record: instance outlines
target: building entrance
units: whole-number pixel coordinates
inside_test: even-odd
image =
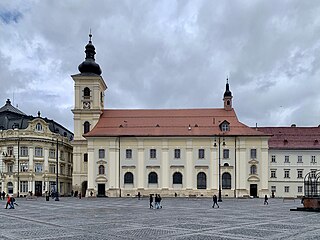
[[[35,196],[42,196],[42,181],[35,181]]]
[[[257,184],[250,184],[250,196],[255,197],[257,197]]]
[[[105,184],[98,184],[98,195],[96,196],[101,197],[105,197]]]

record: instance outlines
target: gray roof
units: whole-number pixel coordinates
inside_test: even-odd
[[[6,104],[2,107],[0,109],[0,113],[3,112],[10,112],[19,114],[23,115],[27,115],[21,111],[13,106],[12,107],[10,99],[7,99]]]
[[[40,117],[40,112],[39,112],[37,117],[30,115],[29,116],[24,113],[18,109],[12,106],[10,100],[8,99],[3,107],[0,108],[0,130],[14,129],[15,128],[21,129],[25,129],[28,127],[29,121],[31,121],[35,119],[35,118],[39,118],[43,120],[48,123],[50,131],[55,132],[53,133],[58,133],[63,136],[68,137],[69,141],[73,139],[73,133],[58,123],[53,120],[46,118],[44,118]]]

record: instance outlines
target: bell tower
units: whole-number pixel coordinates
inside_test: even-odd
[[[223,102],[224,100],[224,109],[228,111],[232,110],[232,99],[233,97],[231,91],[229,90],[229,86],[228,79],[227,77],[226,84],[226,89],[224,95]]]
[[[78,66],[79,73],[71,76],[74,81],[74,107],[72,110],[74,117],[74,130],[73,153],[73,190],[81,192],[84,194],[87,182],[87,166],[88,156],[87,141],[83,136],[83,134],[88,133],[95,126],[103,112],[104,106],[104,93],[107,88],[107,86],[101,75],[102,72],[100,66],[95,61],[94,55],[96,54],[94,45],[92,43],[92,35],[90,31],[89,37],[89,41],[85,48],[85,52],[86,56],[84,61]]]

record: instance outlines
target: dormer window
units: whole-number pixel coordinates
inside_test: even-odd
[[[36,126],[36,128],[35,128],[37,132],[41,132],[43,129],[41,123],[37,123]]]
[[[226,132],[226,131],[230,131],[230,126],[229,122],[225,121],[223,121],[220,125],[220,127],[221,131]]]
[[[90,89],[87,87],[85,87],[83,92],[84,94],[84,99],[90,99]]]

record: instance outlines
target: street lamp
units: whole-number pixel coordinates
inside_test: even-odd
[[[20,139],[18,136],[18,188],[17,197],[19,197],[20,187],[20,174],[19,176],[20,172]]]
[[[58,186],[58,137],[57,135],[56,146],[56,188],[55,201],[59,201],[59,197]]]
[[[20,187],[20,143],[19,130],[17,126],[18,125],[14,125],[14,130],[17,131],[18,138],[17,139],[18,146],[17,161],[18,164],[17,179],[18,184],[17,189],[17,197],[19,197]]]
[[[218,172],[219,178],[219,185],[218,198],[218,202],[222,202],[221,193],[221,150],[220,152],[221,147],[221,142],[222,144],[224,146],[226,145],[224,137],[223,138],[222,143],[221,140],[221,138],[219,134],[218,141],[218,159],[219,169],[218,167],[219,174]],[[214,147],[217,147],[217,143],[215,138]]]

